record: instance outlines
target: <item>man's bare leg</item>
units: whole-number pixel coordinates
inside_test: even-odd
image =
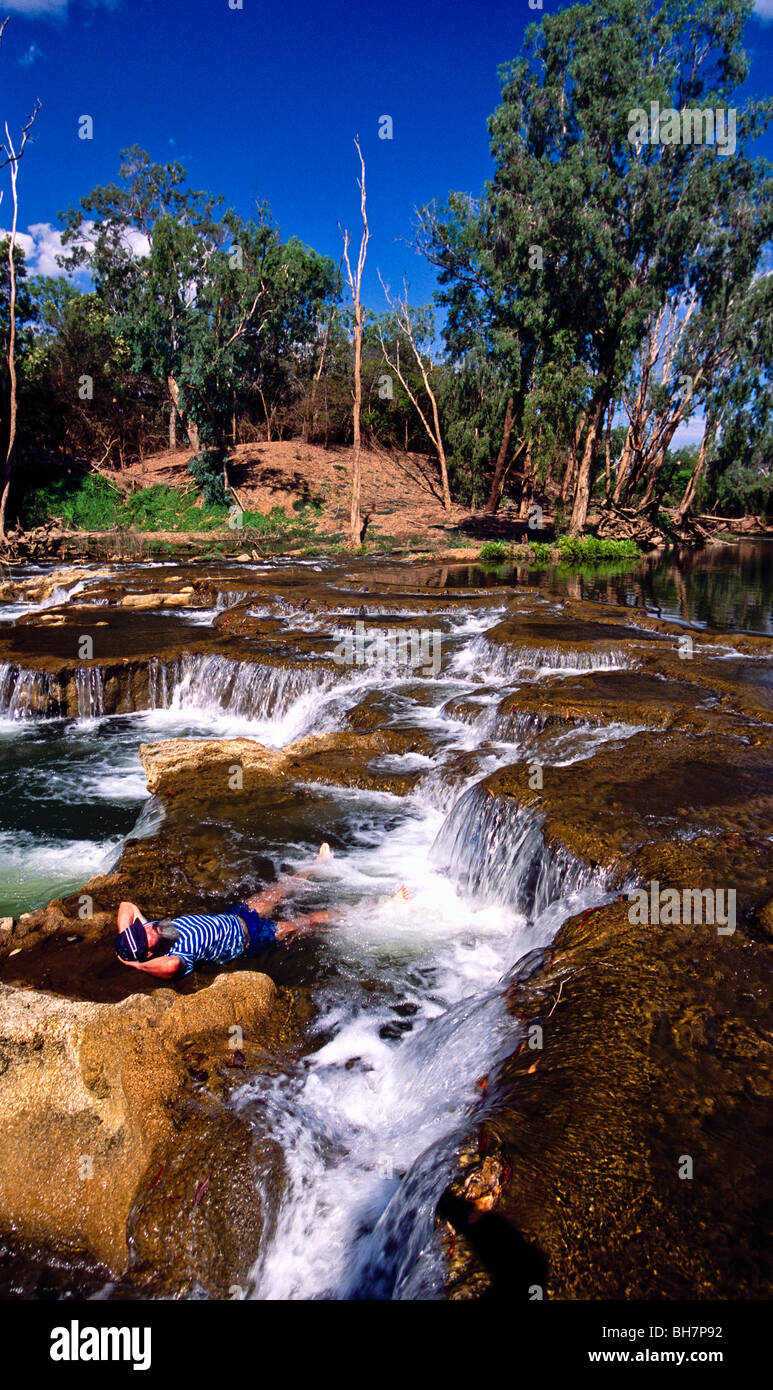
[[[274,884],[267,887],[251,897],[245,900],[247,906],[262,915],[268,913],[287,893],[294,879],[306,879],[312,876],[314,865],[325,861],[333,855],[330,846],[327,842],[323,842],[311,867],[288,876]]]

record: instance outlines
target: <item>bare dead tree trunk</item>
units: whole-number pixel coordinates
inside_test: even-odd
[[[369,236],[366,208],[365,165],[358,138],[354,142],[360,159],[361,175],[358,181],[361,197],[361,214],[363,226],[356,270],[352,271],[349,256],[349,230],[342,230],[344,246],[343,255],[355,314],[354,345],[353,441],[352,486],[350,512],[350,544],[354,547],[362,543],[361,492],[361,417],[362,395],[362,348],[364,325],[361,286]]]
[[[13,206],[12,225],[8,249],[9,277],[9,339],[7,357],[9,373],[9,427],[0,496],[0,543],[4,543],[7,505],[13,465],[17,423],[16,326],[17,287],[15,261],[18,220],[18,164],[24,153],[29,131],[35,121],[40,105],[36,103],[32,113],[23,128],[18,152],[14,147],[7,124],[5,124],[5,142],[2,149],[2,165],[9,164]],[[0,26],[0,42],[7,23],[7,18]]]
[[[398,301],[396,308],[390,297],[388,288],[379,274],[385,297],[400,329],[407,339],[420,372],[432,412],[432,427],[427,418],[400,367],[399,346],[396,344],[394,362],[389,357],[381,329],[379,333],[384,361],[396,374],[418,414],[427,435],[436,450],[440,469],[443,504],[445,510],[450,511],[451,499],[446,458],[441,429],[436,395],[430,383],[427,366],[416,342],[416,334],[408,306],[407,287],[405,285],[403,301]]]
[[[0,544],[4,542],[7,505],[13,464],[17,422],[16,321],[17,288],[16,279],[15,256],[18,221],[18,164],[24,153],[29,133],[39,111],[39,104],[36,100],[32,113],[22,129],[18,152],[14,145],[6,122],[5,126],[5,141],[1,152],[0,167],[10,166],[10,174],[13,204],[12,225],[8,250],[9,274],[9,341],[7,357],[9,373],[9,428],[0,493]],[[7,17],[0,24],[0,44],[8,21]]]

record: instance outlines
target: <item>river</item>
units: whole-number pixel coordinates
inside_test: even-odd
[[[307,734],[341,728],[362,703],[378,699],[382,727],[420,731],[427,751],[384,755],[374,766],[414,778],[406,796],[365,787],[305,786],[294,804],[267,817],[257,844],[249,827],[234,825],[231,847],[240,872],[260,855],[277,869],[300,867],[326,839],[334,854],[302,888],[300,901],[341,913],[313,946],[295,952],[290,973],[311,992],[314,1008],[303,1055],[289,1071],[248,1081],[231,1097],[235,1109],[273,1135],[284,1153],[285,1180],[270,1198],[261,1253],[239,1295],[257,1299],[443,1298],[444,1257],[435,1227],[436,1205],[450,1177],[461,1137],[487,1108],[485,1082],[514,1044],[503,988],[529,954],[547,945],[569,914],[609,900],[603,875],[548,857],[531,819],[480,820],[474,791],[483,776],[528,757],[535,725],[498,719],[502,699],[527,687],[552,688],[579,673],[627,670],[633,663],[590,646],[581,660],[558,650],[496,658],[485,636],[506,616],[516,586],[523,615],[556,623],[560,593],[576,596],[577,576],[544,575],[528,590],[510,572],[491,577],[464,568],[440,585],[404,570],[403,590],[382,606],[376,591],[358,611],[364,624],[431,624],[440,634],[442,658],[438,672],[383,661],[331,673],[310,659],[269,667],[247,663],[220,654],[156,659],[149,640],[150,707],[104,714],[101,676],[84,680],[78,718],[42,714],[21,696],[25,675],[11,661],[0,667],[0,914],[17,915],[71,891],[117,862],[127,837],[153,833],[164,812],[148,795],[137,747],[159,739],[247,737],[277,749]],[[695,565],[672,604],[668,561],[642,585],[629,576],[583,577],[581,598],[629,608],[642,603],[701,627],[715,616],[770,632],[771,566],[765,551],[756,598],[744,605],[722,566],[712,602]],[[351,579],[322,564],[317,572],[329,589],[326,607],[310,608],[281,577],[301,577],[306,595],[313,570],[254,566],[275,592],[255,599],[250,615],[271,622],[272,639],[291,649],[312,639],[327,656],[352,613],[332,602],[337,586],[351,606]],[[567,766],[591,757],[601,746],[620,747],[641,727],[634,722],[590,720],[559,729],[541,745],[540,766]],[[198,639],[243,595],[250,574],[242,564],[234,591],[224,565],[216,600],[175,613]],[[36,1262],[7,1252],[4,1262],[6,1287],[20,1291]],[[81,579],[39,607],[41,612],[89,598],[87,569]],[[124,1285],[79,1273],[78,1287],[100,1298],[121,1295]],[[9,627],[35,611],[35,604],[16,601],[2,615]],[[141,615],[146,634],[157,621],[157,646],[163,646],[164,615]],[[735,559],[741,585],[751,555]],[[410,900],[391,901],[401,882]],[[110,583],[123,583],[120,567],[113,567]]]

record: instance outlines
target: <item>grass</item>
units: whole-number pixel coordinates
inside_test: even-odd
[[[87,474],[77,479],[62,478],[34,490],[24,500],[23,522],[27,527],[57,520],[67,529],[89,532],[200,532],[229,530],[238,549],[259,539],[305,540],[314,538],[320,507],[318,502],[296,504],[293,516],[287,516],[283,508],[274,506],[268,514],[246,511],[239,514],[240,525],[229,525],[235,514],[231,507],[203,504],[193,487],[183,491],[160,483],[128,494],[100,474]]]
[[[479,561],[485,566],[497,566],[508,562],[511,557],[511,549],[506,543],[499,541],[486,541],[480,548],[478,556]]]
[[[594,536],[582,537],[562,536],[558,542],[557,548],[562,562],[574,565],[595,565],[615,561],[638,559],[641,553],[635,542],[626,539],[600,538]]]
[[[521,563],[533,568],[544,568],[557,563],[564,568],[607,566],[638,559],[641,553],[633,541],[608,538],[563,536],[553,545],[537,541],[518,546],[511,546],[501,541],[486,542],[481,546],[478,559],[484,567],[495,568],[510,563]]]

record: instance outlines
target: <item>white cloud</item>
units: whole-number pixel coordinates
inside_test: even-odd
[[[765,20],[773,20],[773,0],[755,0],[754,11],[758,18]]]
[[[32,275],[59,276],[66,273],[55,259],[65,253],[67,248],[63,248],[61,231],[48,222],[29,225],[27,232],[17,232],[17,239],[25,254],[28,273]],[[138,230],[131,228],[125,232],[125,243],[135,257],[143,257],[149,253],[149,243],[147,237]],[[88,244],[93,223],[86,222],[83,227],[83,241]],[[88,273],[83,269],[76,273],[76,278],[82,279]],[[0,229],[0,240],[10,233],[6,230]]]
[[[46,15],[60,16],[66,14],[69,0],[7,0],[3,9],[31,18]]]
[[[694,414],[690,419],[677,428],[673,437],[670,448],[674,450],[689,444],[699,444],[702,438],[705,426],[705,418],[699,414]]]
[[[31,19],[43,17],[64,18],[68,11],[70,0],[6,0],[2,7],[4,12],[12,12]],[[89,4],[93,8],[101,6],[111,9],[115,8],[119,0],[89,0]]]
[[[31,67],[37,58],[45,56],[43,51],[34,40],[29,45],[25,52],[17,60],[19,65],[25,68]]]
[[[63,274],[54,257],[62,252],[61,233],[49,223],[31,224],[27,232],[17,231],[17,240],[25,254],[28,273],[52,276]],[[10,234],[8,229],[0,229],[0,240]]]

